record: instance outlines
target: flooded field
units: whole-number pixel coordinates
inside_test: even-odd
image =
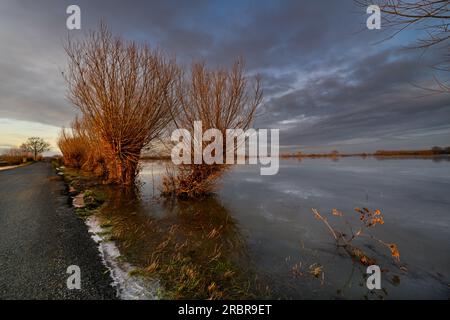
[[[106,228],[108,219],[117,226],[115,234],[119,248],[134,265],[141,266],[144,273],[150,273],[155,270],[166,276],[165,284],[174,287],[170,297],[189,297],[193,291],[199,293],[192,298],[238,298],[267,297],[287,299],[366,299],[404,299],[409,298],[450,299],[450,163],[447,158],[421,159],[406,159],[342,158],[337,160],[327,159],[281,160],[279,173],[274,176],[259,176],[259,166],[236,166],[224,176],[214,197],[196,201],[178,201],[159,198],[162,176],[165,172],[164,161],[143,161],[140,176],[141,186],[139,194],[130,196],[117,194],[106,209]],[[326,226],[315,218],[311,209],[316,208],[336,226],[345,228],[344,221],[356,226],[359,221],[355,207],[382,210],[385,223],[372,229],[370,233],[388,243],[396,243],[400,252],[400,263],[395,263],[387,249],[363,238],[358,244],[382,269],[381,290],[369,291],[366,287],[366,267],[354,261],[343,251],[338,249]],[[343,212],[345,220],[331,215],[333,208]]]

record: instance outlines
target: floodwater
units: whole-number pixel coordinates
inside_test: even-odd
[[[142,184],[140,209],[152,220],[176,219],[177,215],[184,217],[177,220],[177,224],[194,224],[186,229],[192,231],[196,224],[203,230],[216,222],[201,220],[197,217],[217,216],[233,223],[233,230],[219,235],[221,243],[237,243],[232,240],[239,238],[239,250],[246,251],[239,261],[269,288],[271,298],[297,299],[450,299],[450,162],[448,158],[411,159],[383,159],[350,157],[337,159],[281,159],[279,174],[272,176],[261,176],[257,165],[240,165],[227,172],[220,182],[214,198],[192,202],[185,201],[175,206],[167,206],[166,202],[159,199],[162,176],[165,172],[165,162],[151,161],[143,162],[140,178]],[[396,243],[400,253],[400,262],[396,264],[387,248],[368,237],[362,237],[354,243],[368,255],[376,260],[381,269],[381,290],[368,290],[366,286],[366,267],[352,260],[345,251],[336,247],[334,240],[323,222],[316,219],[310,209],[315,208],[338,230],[344,231],[347,226],[346,221],[356,229],[359,223],[359,215],[354,210],[355,206],[381,210],[385,223],[374,227],[369,230],[372,235],[386,243]],[[331,214],[333,207],[344,213],[342,219]],[[320,266],[321,272],[315,276],[310,271]],[[236,246],[230,246],[229,251],[238,250]]]

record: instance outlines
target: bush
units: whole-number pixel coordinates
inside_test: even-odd
[[[216,180],[226,171],[226,165],[198,165],[194,164],[192,165],[182,165],[177,168],[175,168],[168,166],[166,174],[163,178],[163,190],[162,195],[169,196],[173,195],[180,198],[198,198],[209,195],[214,192],[216,185]]]
[[[256,109],[262,100],[262,92],[259,79],[257,76],[253,90],[248,89],[248,79],[244,74],[243,61],[237,60],[231,70],[222,69],[214,70],[208,70],[204,64],[198,63],[194,64],[188,77],[179,82],[177,90],[177,96],[180,103],[180,108],[176,118],[176,124],[178,128],[188,130],[194,138],[194,121],[202,121],[202,133],[212,128],[217,129],[221,132],[223,137],[227,137],[226,129],[248,129],[254,117]],[[176,173],[167,174],[164,180],[164,194],[185,197],[197,197],[210,194],[215,189],[215,182],[230,165],[216,164],[181,164]],[[194,157],[194,150],[192,145],[185,148],[191,148],[191,157]],[[226,148],[223,147],[223,159],[226,159]],[[203,148],[210,142],[203,142]]]
[[[0,161],[4,162],[8,165],[18,165],[24,163],[24,162],[33,161],[33,156],[29,153],[22,150],[20,149],[12,148],[5,153],[5,154],[0,156]]]
[[[58,145],[63,155],[63,161],[66,166],[91,171],[98,176],[102,176],[107,177],[108,173],[107,169],[105,156],[103,154],[103,149],[95,133],[83,122],[76,118],[72,124],[70,130],[62,129],[58,141]]]

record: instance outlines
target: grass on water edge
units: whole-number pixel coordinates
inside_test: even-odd
[[[162,299],[247,299],[270,298],[270,289],[252,273],[251,267],[243,267],[238,262],[245,249],[235,224],[222,207],[212,200],[210,204],[211,212],[198,214],[195,203],[183,203],[176,217],[154,219],[147,215],[139,213],[139,201],[130,200],[118,186],[103,185],[99,179],[85,172],[71,168],[62,168],[55,164],[54,168],[60,168],[71,195],[83,193],[85,206],[75,211],[82,220],[94,215],[99,219],[103,230],[99,235],[106,241],[114,241],[120,251],[122,259],[137,267],[129,275],[147,278],[159,278],[163,289],[158,293]]]

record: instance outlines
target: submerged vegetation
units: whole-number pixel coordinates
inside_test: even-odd
[[[366,266],[376,264],[376,260],[370,257],[358,246],[354,243],[359,239],[363,237],[368,238],[389,249],[392,256],[396,263],[400,261],[400,254],[396,244],[392,243],[387,243],[375,237],[367,231],[375,226],[384,224],[384,219],[380,210],[370,210],[367,208],[355,208],[355,210],[359,215],[360,224],[355,230],[347,219],[344,221],[348,230],[346,231],[337,230],[329,223],[328,218],[320,214],[318,210],[312,208],[315,218],[323,222],[326,226],[336,242],[337,247],[345,250],[351,258]],[[332,209],[332,215],[341,219],[344,219],[344,214],[336,209]]]
[[[161,198],[161,204],[165,213],[163,217],[157,217],[148,212],[139,199],[138,191],[131,189],[124,189],[119,186],[101,184],[95,176],[77,169],[63,168],[63,177],[69,187],[71,196],[82,195],[84,202],[84,206],[75,210],[80,218],[85,219],[93,215],[99,219],[102,229],[102,235],[105,239],[114,241],[121,253],[122,258],[136,267],[129,275],[159,280],[163,286],[160,296],[164,298],[177,299],[221,299],[264,298],[270,296],[270,290],[252,273],[252,267],[246,261],[246,252],[245,243],[233,219],[225,207],[214,197],[208,197],[201,200],[182,200],[174,198]]]
[[[245,247],[234,221],[223,206],[219,204],[215,198],[211,197],[202,201],[188,202],[180,200],[166,201],[163,205],[168,214],[161,218],[152,218],[142,213],[135,201],[121,198],[120,202],[108,204],[100,218],[110,227],[110,235],[116,242],[121,252],[126,256],[127,260],[140,267],[132,273],[147,277],[157,277],[162,282],[164,289],[163,296],[172,299],[231,299],[260,297],[264,294],[248,268],[244,268],[239,264],[245,254]],[[123,205],[130,206],[135,213],[132,218],[123,213]]]

